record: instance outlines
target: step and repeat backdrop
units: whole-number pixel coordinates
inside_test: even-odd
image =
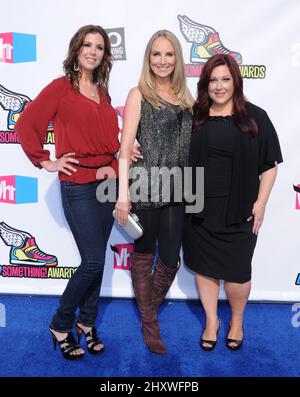
[[[300,32],[299,28],[300,4],[299,0],[253,0],[249,2],[216,0],[212,2],[201,0],[155,0],[145,2],[141,0],[115,0],[110,2],[99,0],[26,0],[15,0],[13,4],[0,0],[0,261],[0,293],[60,295],[81,260],[62,211],[57,175],[34,168],[22,151],[14,130],[15,123],[26,106],[49,82],[63,74],[62,63],[66,55],[69,41],[78,28],[87,24],[99,24],[108,31],[112,45],[114,62],[110,80],[110,91],[113,105],[117,110],[121,129],[124,104],[129,90],[138,83],[146,42],[154,32],[160,29],[167,29],[175,33],[182,45],[188,86],[194,96],[200,71],[216,45],[221,52],[235,53],[244,79],[245,91],[248,100],[265,109],[273,122],[278,133],[285,161],[279,168],[278,178],[270,199],[253,260],[253,287],[250,300],[291,301],[300,300],[300,120]],[[135,247],[115,225],[108,244],[104,277],[101,296],[132,297],[129,254]],[[183,264],[169,293],[168,298],[197,298],[193,275]],[[54,155],[55,130],[49,124],[45,146]],[[33,264],[29,254],[32,250],[42,261]]]

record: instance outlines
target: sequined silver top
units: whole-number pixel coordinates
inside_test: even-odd
[[[163,106],[159,109],[154,108],[150,103],[143,98],[141,104],[141,116],[136,137],[141,147],[141,152],[144,157],[134,164],[131,170],[131,179],[130,194],[133,207],[138,209],[157,208],[175,201],[182,201],[183,193],[183,177],[183,168],[188,165],[189,150],[192,126],[192,114],[188,109],[182,110],[179,106],[171,104],[161,99]]]

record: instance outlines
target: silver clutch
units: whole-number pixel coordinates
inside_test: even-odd
[[[136,214],[129,212],[128,215],[128,219],[126,225],[119,225],[132,239],[136,240],[143,236],[143,228],[141,224],[139,223],[139,219]],[[115,209],[112,214],[114,218],[115,220],[116,218]]]

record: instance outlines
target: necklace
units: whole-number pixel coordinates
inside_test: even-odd
[[[223,112],[219,113],[211,111],[209,112],[209,116],[214,117],[230,117],[232,116],[232,112],[227,112],[229,113]]]
[[[90,96],[92,97],[96,97],[98,89],[97,86],[98,85],[94,86],[96,90],[97,91],[91,91]]]
[[[80,87],[80,91],[87,96],[90,97],[94,98],[97,97],[98,89],[98,88],[97,84],[93,84],[92,86],[82,85]]]
[[[162,93],[170,97],[171,97],[174,96],[169,93],[172,91],[168,90],[157,89],[158,94],[159,93]]]
[[[160,89],[157,89],[157,93],[162,99],[175,105],[178,105],[178,101],[177,99],[171,91],[169,89],[168,91]],[[171,101],[168,101],[168,99],[171,99]]]

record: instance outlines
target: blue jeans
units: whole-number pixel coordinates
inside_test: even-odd
[[[68,282],[67,286],[60,299],[60,305],[52,320],[50,327],[55,330],[61,332],[71,332],[76,316],[76,310],[79,308],[78,322],[89,327],[94,327],[98,311],[98,303],[103,274],[105,260],[106,248],[113,224],[112,212],[116,203],[110,202],[100,203],[96,197],[96,190],[100,182],[93,182],[85,184],[76,184],[72,182],[61,181],[61,189],[62,203],[65,215],[77,245],[81,258],[81,264]]]

